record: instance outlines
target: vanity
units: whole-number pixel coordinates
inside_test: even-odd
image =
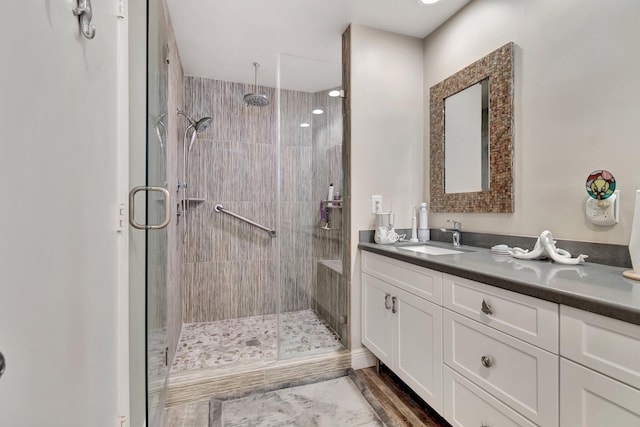
[[[362,272],[362,343],[435,410],[454,426],[474,427],[487,426],[640,426],[640,285],[622,277],[623,268],[594,264],[571,266],[542,261],[517,260],[509,256],[495,255],[485,248],[463,247],[451,254],[452,245],[434,243],[430,245],[442,250],[421,252],[394,245],[360,243]]]

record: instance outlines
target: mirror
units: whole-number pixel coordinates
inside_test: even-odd
[[[488,78],[482,81],[446,98],[444,107],[445,115],[445,193],[459,193],[489,190],[488,139]]]
[[[439,83],[430,88],[430,202],[432,212],[472,212],[513,213],[513,43],[508,43]]]

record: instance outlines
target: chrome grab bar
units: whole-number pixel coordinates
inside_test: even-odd
[[[276,231],[274,230],[259,224],[240,215],[234,213],[226,209],[220,204],[216,204],[215,208],[214,208],[216,212],[223,213],[233,217],[249,224],[260,229],[269,233],[271,237],[276,237]]]

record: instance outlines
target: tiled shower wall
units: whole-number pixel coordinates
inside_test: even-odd
[[[311,94],[282,90],[281,169],[281,221],[278,225],[277,184],[278,175],[277,114],[276,89],[259,87],[272,101],[267,107],[246,106],[243,100],[245,94],[253,91],[253,86],[194,77],[185,77],[185,103],[192,117],[212,116],[212,126],[200,135],[190,156],[189,197],[204,199],[190,204],[189,227],[184,266],[183,318],[184,322],[202,322],[275,313],[278,307],[278,263],[280,263],[280,299],[282,312],[310,308],[312,287],[313,257],[312,241],[314,221],[311,180],[312,162],[312,130],[299,127],[301,115],[310,114]],[[278,237],[274,240],[266,233],[228,216],[215,212],[214,208],[219,202],[227,209],[277,230]]]
[[[243,101],[243,95],[251,90],[249,85],[185,76],[185,107],[188,114],[197,119],[206,116],[212,117],[211,126],[200,134],[189,156],[188,186],[190,197],[204,200],[189,204],[189,226],[185,248],[183,283],[183,322],[205,322],[264,314],[275,313],[277,296],[276,279],[277,241],[264,232],[214,210],[215,205],[220,203],[227,209],[267,226],[275,228],[276,208],[277,112],[275,102],[264,108],[248,107]],[[275,90],[262,88],[272,100],[275,94]]]
[[[190,203],[189,228],[185,247],[183,293],[183,322],[203,322],[275,313],[279,309],[284,312],[315,308],[316,302],[315,276],[317,257],[337,259],[341,256],[340,232],[319,230],[319,201],[325,197],[329,181],[339,186],[340,178],[341,122],[327,127],[329,113],[341,117],[339,100],[332,104],[326,94],[314,94],[284,90],[280,91],[280,174],[281,186],[278,205],[278,115],[277,90],[261,86],[258,91],[265,94],[273,101],[266,107],[248,107],[243,100],[244,94],[254,91],[254,86],[195,77],[184,77],[186,111],[194,118],[212,116],[212,125],[200,134],[189,157],[190,169],[188,180],[190,197],[202,200]],[[268,234],[228,216],[215,212],[214,208],[219,202],[227,209],[277,230],[278,237],[272,240]],[[323,116],[311,116],[312,108],[323,108],[328,114]],[[311,128],[299,127],[302,122],[313,123]],[[314,147],[314,141],[323,141],[318,147]]]
[[[343,339],[347,337],[346,316],[348,311],[347,284],[342,273],[342,259],[344,251],[344,226],[343,216],[346,215],[343,205],[334,204],[328,211],[329,223],[327,229],[319,227],[319,201],[327,199],[329,184],[333,184],[335,193],[339,194],[341,199],[344,191],[344,183],[342,159],[343,120],[342,111],[342,98],[327,96],[327,90],[313,94],[313,108],[321,108],[325,114],[313,116],[313,200],[317,202],[313,242],[314,270],[314,295],[313,307]],[[317,262],[322,260],[335,260],[335,262]]]

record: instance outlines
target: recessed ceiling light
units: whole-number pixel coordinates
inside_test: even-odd
[[[440,0],[417,0],[418,4],[423,5],[428,5],[433,4],[438,2]]]
[[[312,112],[313,114],[318,115],[322,114],[325,112],[321,109],[314,109]]]
[[[328,93],[328,95],[331,97],[336,97],[340,96],[340,91],[338,90],[333,90]]]
[[[306,128],[310,127],[310,124],[308,123],[302,123],[301,122],[300,127]]]

